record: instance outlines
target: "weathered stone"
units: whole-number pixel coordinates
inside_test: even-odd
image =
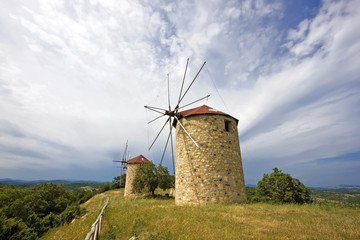
[[[217,203],[221,202],[226,203],[242,203],[246,202],[246,196],[243,172],[237,126],[235,119],[229,116],[223,115],[210,114],[206,115],[193,115],[185,117],[180,120],[183,125],[196,142],[200,143],[198,148],[183,130],[178,123],[176,127],[176,176],[175,189],[176,187],[175,200],[176,204],[198,204]],[[225,120],[229,127],[227,132],[225,128]]]
[[[126,182],[125,187],[124,196],[127,196],[136,195],[132,193],[132,188],[133,190],[132,184],[135,177],[136,172],[139,165],[140,164],[129,164],[127,165]]]

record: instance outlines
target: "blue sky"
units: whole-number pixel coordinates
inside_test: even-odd
[[[360,98],[360,1],[268,1],[262,0],[246,1],[123,1],[101,0],[78,1],[16,0],[0,2],[0,178],[33,179],[71,179],[110,180],[120,172],[112,160],[121,158],[127,139],[131,157],[141,154],[158,164],[166,138],[165,132],[149,153],[147,149],[162,124],[161,120],[150,125],[146,123],[156,115],[144,109],[144,105],[167,106],[167,73],[170,77],[172,104],[177,98],[187,57],[190,61],[186,85],[190,82],[203,62],[208,61],[183,103],[211,94],[211,97],[197,105],[205,104],[227,113],[240,120],[238,127],[246,184],[255,184],[276,166],[309,186],[326,186],[344,184],[360,184],[360,110],[359,106]],[[164,163],[172,170],[171,158],[168,151]]]

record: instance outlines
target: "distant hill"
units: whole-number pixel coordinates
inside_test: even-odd
[[[61,183],[65,184],[80,183],[91,183],[102,184],[106,183],[106,182],[86,180],[64,180],[60,179],[54,180],[22,180],[7,178],[3,178],[5,179],[0,179],[0,183],[10,185],[31,185],[49,183]]]
[[[360,189],[360,185],[346,185],[342,184],[344,185],[333,186],[317,187],[308,187],[312,190],[317,191],[328,191],[344,189],[344,190],[355,189]],[[255,184],[246,184],[247,187],[257,187],[257,185]]]
[[[359,189],[360,191],[360,185],[339,185],[337,186],[320,187],[310,187],[311,190],[320,191],[328,191],[345,190],[350,190],[352,189],[357,190]]]
[[[344,188],[359,188],[360,190],[360,185],[340,185],[337,187]]]

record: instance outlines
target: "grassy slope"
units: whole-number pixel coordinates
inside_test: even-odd
[[[360,239],[360,208],[352,208],[311,205],[300,206],[296,205],[278,205],[260,204],[226,205],[190,206],[176,206],[173,200],[141,199],[125,199],[122,191],[110,191],[100,196],[96,196],[85,204],[89,215],[75,221],[71,224],[50,231],[43,239],[84,239],[92,224],[106,201],[106,197],[110,197],[110,203],[106,211],[102,229],[102,239],[129,239],[133,233],[137,233],[141,239],[149,239],[152,235],[154,239]]]
[[[66,225],[55,228],[52,229],[41,238],[39,239],[48,240],[52,239],[54,240],[63,239],[61,240],[72,239],[85,239],[86,234],[89,232],[93,223],[97,218],[101,210],[105,204],[107,199],[107,194],[98,194],[85,203],[80,206],[86,209],[86,214],[80,218],[75,220],[70,224],[66,224]]]

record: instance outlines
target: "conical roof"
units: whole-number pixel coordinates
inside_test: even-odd
[[[206,105],[202,105],[202,106],[195,108],[179,112],[179,114],[183,117],[187,117],[193,115],[201,115],[210,114],[223,115],[228,116],[232,118],[238,123],[238,119],[235,118],[230,115],[223,112],[217,110]]]
[[[146,162],[151,162],[142,155],[140,155],[138,156],[133,158],[127,161],[128,164],[140,164]]]

